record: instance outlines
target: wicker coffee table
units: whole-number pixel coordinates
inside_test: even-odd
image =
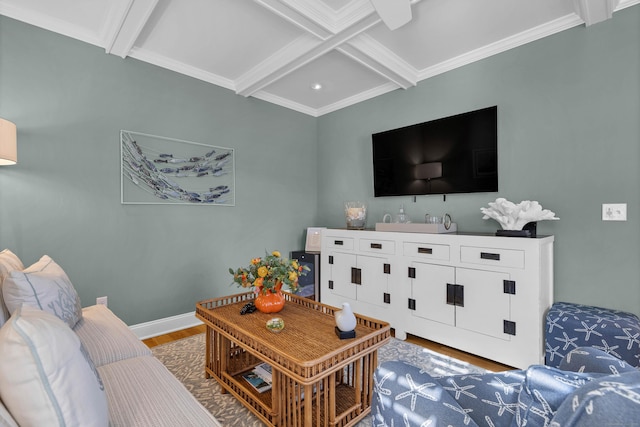
[[[256,312],[244,315],[239,313],[243,305],[254,298],[254,293],[250,292],[201,302],[196,304],[196,316],[206,324],[206,350],[205,375],[216,378],[225,392],[231,393],[264,422],[274,426],[352,426],[370,413],[373,384],[373,372],[377,365],[377,349],[390,340],[390,328],[388,323],[357,315],[356,338],[340,340],[334,332],[335,323],[333,315],[336,308],[285,292],[286,302],[284,309],[275,315]],[[242,376],[262,362],[272,365],[273,382],[270,390],[259,393]],[[265,329],[267,320],[277,316],[285,320],[285,329],[278,334]]]

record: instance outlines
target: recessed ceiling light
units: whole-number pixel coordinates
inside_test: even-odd
[[[321,84],[317,82],[315,84],[314,82],[311,86],[312,89],[318,91],[322,89],[322,84]]]

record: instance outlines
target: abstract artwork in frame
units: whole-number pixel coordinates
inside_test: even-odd
[[[162,137],[124,130],[120,131],[121,156],[121,204],[181,204],[231,206],[235,206],[235,154],[234,149]]]

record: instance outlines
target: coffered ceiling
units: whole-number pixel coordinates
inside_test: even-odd
[[[407,89],[430,77],[578,25],[591,25],[611,18],[615,11],[637,4],[640,0],[390,0],[398,3],[411,2],[411,21],[391,31],[369,0],[0,0],[0,14],[103,48],[107,53],[125,58],[134,58],[232,90],[239,96],[257,98],[314,116],[319,116],[391,91]],[[312,89],[316,83],[322,88]]]

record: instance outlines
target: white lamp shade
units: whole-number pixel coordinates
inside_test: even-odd
[[[0,165],[12,165],[17,163],[17,132],[15,124],[7,120],[0,118]]]

